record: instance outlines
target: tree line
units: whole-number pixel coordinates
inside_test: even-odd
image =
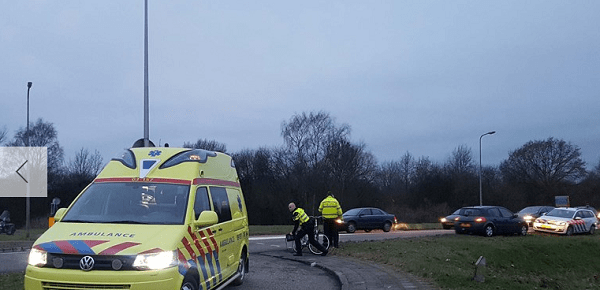
[[[472,149],[462,144],[453,150],[444,163],[433,162],[426,156],[416,157],[407,152],[399,159],[379,164],[373,154],[366,149],[366,144],[350,141],[351,127],[346,124],[338,124],[327,112],[297,113],[281,124],[282,147],[247,149],[231,153],[227,151],[226,145],[217,141],[199,138],[196,142],[185,142],[182,147],[207,149],[230,154],[234,159],[244,194],[251,224],[288,224],[290,215],[287,208],[288,203],[294,201],[312,215],[317,215],[318,204],[331,191],[340,202],[344,210],[367,206],[378,207],[396,215],[402,222],[434,222],[460,207],[479,204],[479,167],[474,164]],[[600,164],[590,170],[586,169],[579,147],[563,140],[550,137],[545,140],[531,141],[509,153],[509,157],[497,166],[484,166],[481,172],[484,205],[501,205],[515,211],[530,205],[554,205],[554,195],[569,195],[572,205],[600,206]],[[57,133],[51,124],[39,119],[30,130],[31,146],[48,146],[48,198],[32,200],[32,214],[48,215],[50,199],[58,196],[63,202],[60,206],[67,206],[101,169],[102,159],[99,153],[82,148],[73,159],[64,162],[62,149],[58,144]],[[22,198],[0,198],[0,211],[4,207],[19,215],[24,207]],[[26,132],[21,128],[12,141],[6,141],[6,130],[0,130],[0,144],[4,143],[8,146],[23,146]]]

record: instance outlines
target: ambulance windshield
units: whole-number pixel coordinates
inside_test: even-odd
[[[189,189],[189,185],[154,183],[126,182],[104,182],[92,184],[73,205],[61,221],[66,222],[101,223],[140,224],[160,224],[179,225],[183,224],[186,212]]]

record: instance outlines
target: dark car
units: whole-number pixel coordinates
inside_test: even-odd
[[[457,210],[452,213],[452,214],[442,218],[440,220],[441,226],[442,224],[443,229],[450,229],[454,227],[454,219],[459,215],[460,209]]]
[[[517,214],[522,218],[528,223],[528,226],[531,226],[533,222],[537,218],[550,211],[555,208],[552,206],[528,206],[519,211]]]
[[[343,215],[343,222],[341,229],[346,231],[349,233],[353,233],[357,230],[364,230],[368,232],[374,229],[381,229],[385,232],[389,232],[397,222],[397,220],[395,216],[377,208],[357,208],[346,211]]]
[[[472,233],[481,234],[487,237],[490,237],[497,234],[517,234],[525,236],[528,230],[528,225],[523,219],[506,208],[498,206],[473,206],[460,208],[459,215],[455,220],[455,230],[457,234]]]

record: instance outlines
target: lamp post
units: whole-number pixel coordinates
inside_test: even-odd
[[[29,239],[30,235],[30,199],[29,186],[29,182],[27,185],[28,191],[27,189],[26,204],[26,239]],[[26,136],[26,147],[29,147],[30,144],[29,139],[29,93],[32,86],[32,82],[28,82],[27,85],[28,89],[27,90],[27,115]]]
[[[144,39],[144,147],[150,147],[149,142],[150,144],[149,137],[149,90],[148,85],[149,87],[148,80],[148,2],[149,1],[145,0],[145,16]]]
[[[28,82],[27,85],[28,89],[27,90],[27,115],[26,134],[26,147],[29,147],[29,96],[30,90],[32,86],[32,82]]]
[[[480,159],[479,169],[479,192],[480,206],[482,206],[482,160],[481,155],[482,157],[481,150],[481,141],[483,136],[495,134],[497,132],[493,131],[491,131],[481,135],[479,139],[479,155]]]

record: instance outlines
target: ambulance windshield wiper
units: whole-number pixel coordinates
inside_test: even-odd
[[[142,222],[130,220],[116,220],[114,221],[105,221],[102,223],[106,223],[123,224],[147,224],[146,222]]]
[[[60,222],[65,222],[80,223],[93,223],[96,221],[84,220],[63,220]]]

